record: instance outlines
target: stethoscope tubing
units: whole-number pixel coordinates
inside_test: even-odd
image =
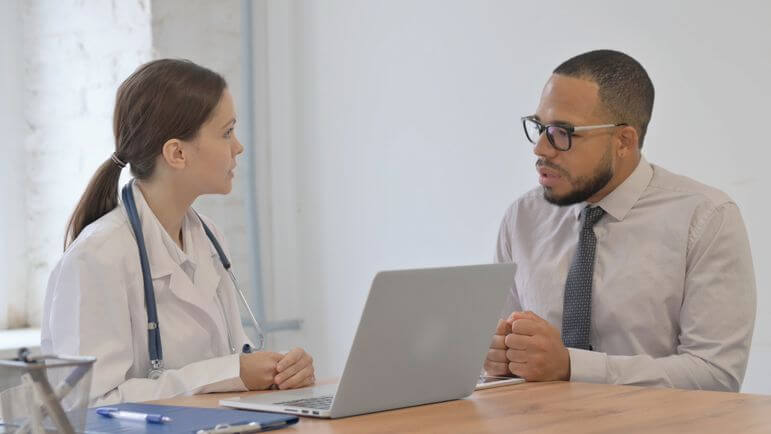
[[[158,378],[164,368],[163,355],[154,289],[145,242],[132,189],[133,179],[122,188],[122,198],[127,212],[128,218],[137,242],[143,279],[144,293],[148,324],[148,347],[151,366],[148,377],[152,379]],[[242,303],[248,312],[258,335],[257,347],[253,349],[246,343],[242,349],[246,352],[264,349],[264,333],[238,284],[235,276],[231,269],[231,264],[220,244],[213,233],[200,216],[196,213],[208,238],[217,252],[223,267],[229,275]],[[223,310],[229,337],[230,333],[227,318]]]
[[[142,229],[132,190],[133,179],[123,189],[122,194],[123,200],[137,243],[143,279],[144,294],[148,323],[148,346],[151,365],[152,369],[163,369],[163,355],[160,332],[160,328],[158,322],[157,311],[150,267]]]

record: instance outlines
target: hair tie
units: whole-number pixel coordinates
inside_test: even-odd
[[[111,157],[112,161],[118,166],[122,169],[122,168],[126,167],[127,163],[123,161],[118,157],[116,153],[113,153]]]

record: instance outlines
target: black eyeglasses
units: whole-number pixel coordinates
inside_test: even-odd
[[[541,135],[545,132],[549,143],[556,149],[560,151],[568,151],[572,145],[572,137],[574,133],[583,131],[629,125],[625,123],[595,125],[589,126],[575,126],[555,124],[543,124],[533,116],[527,116],[521,118],[526,136],[531,143],[536,145]]]

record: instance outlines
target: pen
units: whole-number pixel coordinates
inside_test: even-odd
[[[96,408],[96,413],[102,416],[116,419],[140,421],[151,423],[160,424],[172,421],[172,418],[158,414],[150,414],[119,410],[118,408],[110,407]]]

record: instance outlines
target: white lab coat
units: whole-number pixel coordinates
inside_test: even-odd
[[[147,322],[142,275],[136,241],[123,204],[86,227],[66,251],[51,274],[45,298],[41,345],[43,353],[96,356],[89,399],[91,406],[119,402],[161,399],[183,394],[246,390],[240,378],[239,351],[245,343],[250,343],[241,324],[235,289],[194,211],[189,210],[182,225],[184,253],[162,227],[135,184],[133,190],[145,240],[155,293],[165,369],[160,379],[148,380],[149,362]],[[223,238],[211,222],[203,218],[227,253]],[[229,325],[236,354],[231,353],[226,325]]]

